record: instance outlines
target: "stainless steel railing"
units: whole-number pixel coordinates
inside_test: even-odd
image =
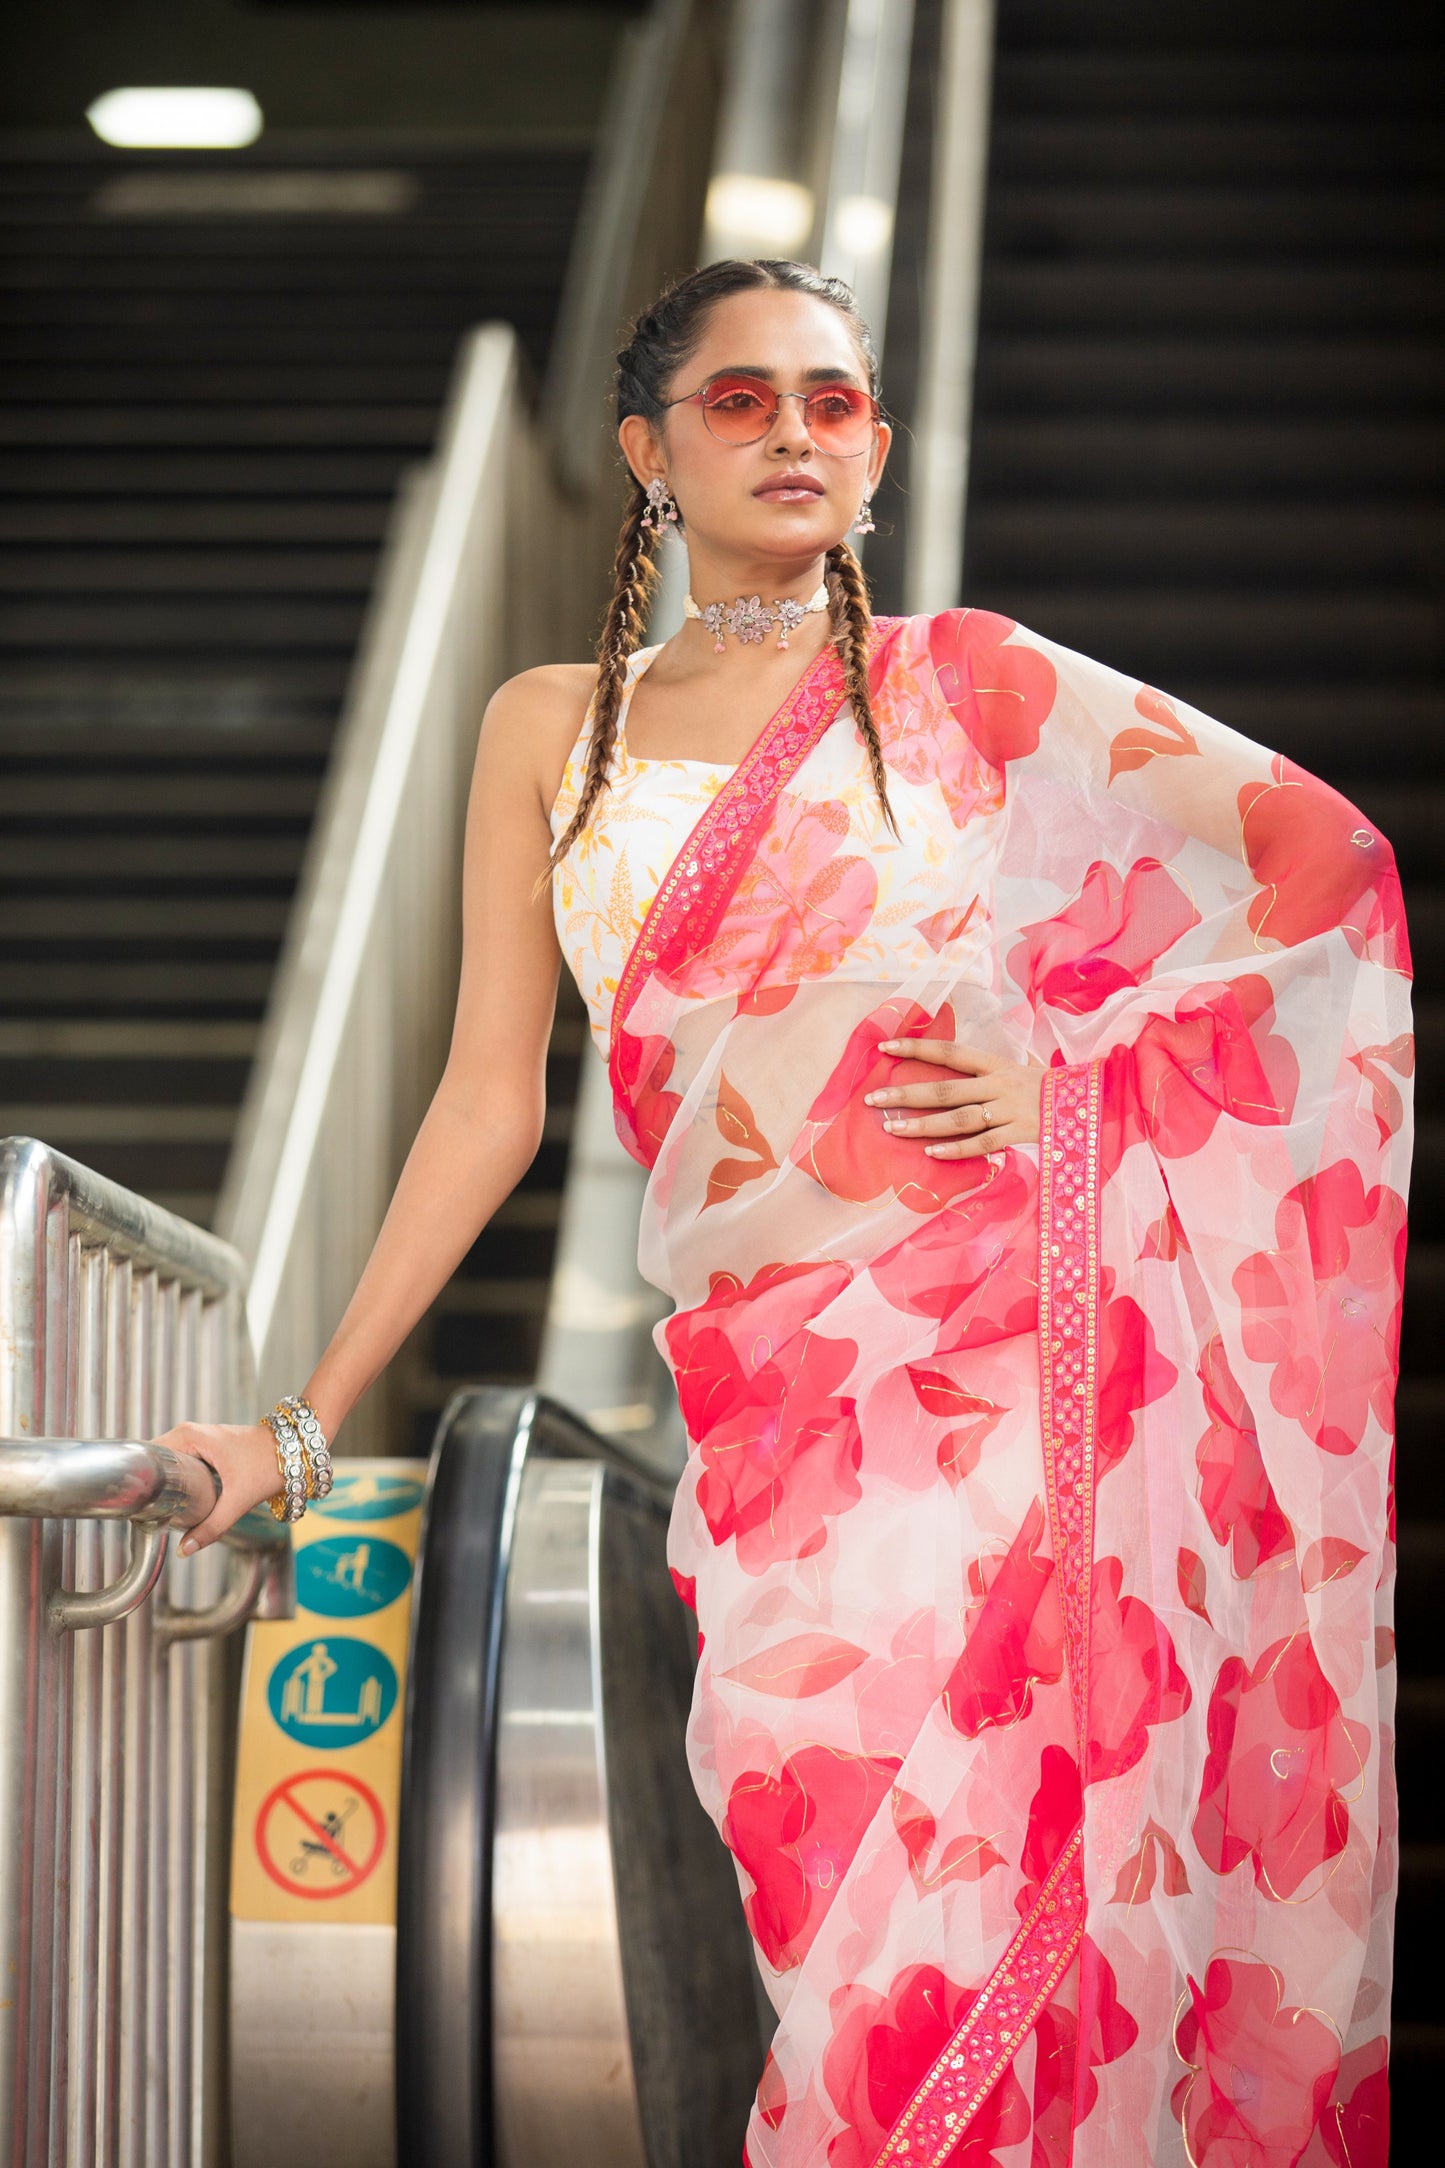
[[[29,1138],[0,1139],[0,1980],[0,2160],[26,2168],[218,2168],[223,2127],[225,1886],[228,1834],[228,1695],[219,1637],[248,1617],[290,1610],[288,1532],[267,1515],[248,1516],[222,1544],[190,1560],[168,1559],[169,1529],[195,1524],[214,1502],[216,1478],[206,1464],[142,1443],[178,1419],[249,1420],[255,1395],[242,1307],[244,1264],[229,1246]]]

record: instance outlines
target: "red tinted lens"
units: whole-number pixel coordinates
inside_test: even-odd
[[[705,390],[702,403],[705,420],[710,431],[723,441],[739,444],[755,441],[764,436],[771,425],[778,406],[776,394],[771,387],[754,379],[738,376],[716,378]]]
[[[805,407],[807,432],[820,449],[850,454],[865,448],[870,440],[873,417],[872,401],[868,395],[845,382],[821,387],[810,394]]]

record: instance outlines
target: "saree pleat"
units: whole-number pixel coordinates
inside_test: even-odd
[[[658,1330],[690,1436],[668,1555],[702,1641],[687,1751],[699,1793],[730,1849],[777,2025],[747,2137],[750,2168],[1090,2168],[1123,2160],[1217,2168],[1383,2168],[1393,1887],[1393,1413],[1410,1129],[1409,960],[1392,852],[1370,823],[1324,784],[1181,702],[986,611],[876,621],[870,680],[898,834],[886,827],[834,653],[826,648],[684,841],[626,962],[610,1017],[618,1133],[650,1171],[638,1257],[676,1307]],[[883,1130],[866,1091],[948,1073],[879,1048],[914,1036],[1046,1063],[1040,1144],[950,1160]]]

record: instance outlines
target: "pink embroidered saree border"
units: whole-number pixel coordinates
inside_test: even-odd
[[[1048,1500],[1082,1775],[1087,1744],[1087,1695],[1098,1391],[1099,1173],[1101,1062],[1047,1071],[1041,1100],[1039,1216],[1040,1222],[1039,1326],[1042,1424]]]
[[[775,798],[838,713],[846,696],[842,664],[835,647],[825,645],[690,831],[663,880],[625,961],[612,1007],[610,1043],[614,1053],[627,1015],[646,977],[658,967],[666,968],[700,946],[736,886],[759,824],[769,812]],[[873,619],[870,659],[902,619]]]
[[[1058,1987],[1077,1953],[1083,1930],[1083,1896],[1080,1864],[1082,1829],[1076,1829],[1053,1866],[995,1970],[903,2112],[875,2160],[874,2168],[943,2168]]]
[[[1041,1100],[1039,1218],[1041,1415],[1046,1483],[1082,1777],[1087,1742],[1089,1629],[1098,1384],[1099,1166],[1101,1063],[1049,1070]],[[1081,1825],[1075,1829],[1043,1883],[1033,1906],[962,2022],[913,2094],[872,2168],[942,2168],[1063,1979],[1083,1939],[1085,1912]]]

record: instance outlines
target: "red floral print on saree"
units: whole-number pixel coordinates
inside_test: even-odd
[[[697,1612],[703,1645],[687,1747],[698,1792],[729,1843],[777,2025],[746,2140],[751,2168],[1118,2168],[1122,2158],[1181,2168],[1381,2168],[1388,2107],[1383,2046],[1393,1882],[1391,1437],[1413,1061],[1398,893],[1388,843],[1342,799],[1192,708],[990,613],[964,610],[882,623],[869,677],[899,835],[883,827],[860,733],[841,727],[837,658],[825,650],[684,843],[623,971],[611,1027],[618,1132],[650,1169],[638,1260],[675,1307],[656,1337],[674,1371],[689,1441],[669,1535],[669,1563]],[[883,1131],[866,1091],[938,1071],[878,1047],[892,1037],[947,1036],[1046,1065],[1039,1147],[950,1161]],[[1221,1949],[1221,1916],[1248,1928],[1248,1950]]]

